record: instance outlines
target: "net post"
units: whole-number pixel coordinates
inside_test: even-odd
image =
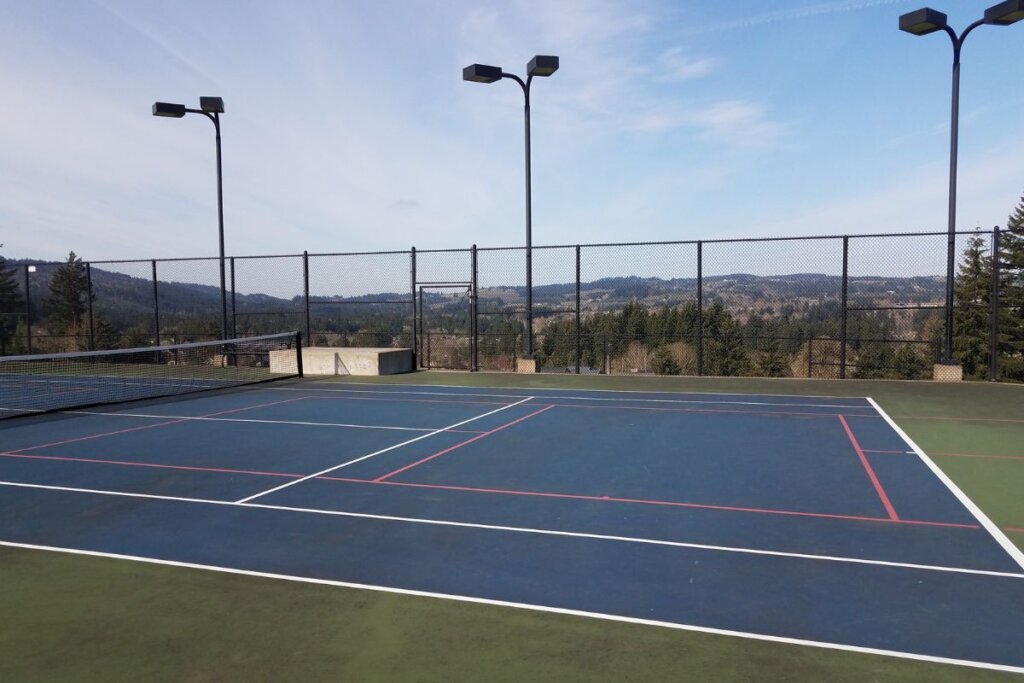
[[[998,346],[999,322],[1000,274],[1000,228],[997,224],[993,229],[992,242],[992,276],[990,300],[990,338],[989,361],[989,381],[998,381]]]
[[[421,356],[419,344],[419,331],[417,327],[417,315],[416,282],[417,278],[416,271],[416,249],[413,245],[410,250],[410,273],[411,279],[410,300],[412,319],[412,341],[413,367],[415,368],[421,360]]]
[[[88,348],[91,352],[95,350],[94,317],[94,294],[92,285],[91,270],[91,264],[87,262],[85,265],[86,271],[87,297],[88,323]]]
[[[308,251],[303,250],[303,277],[305,317],[306,344],[312,345],[311,326],[310,304],[309,283],[309,258]]]
[[[298,377],[303,378],[304,374],[302,352],[302,335],[300,331],[295,331],[295,341],[294,341],[296,356],[296,373]]]
[[[157,270],[157,260],[151,260],[152,278],[152,286],[154,309],[154,325],[156,346],[160,346],[160,328],[159,305]]]
[[[703,331],[703,241],[697,241],[697,320],[696,333],[697,355],[697,376],[703,376],[704,372]]]
[[[578,243],[575,247],[575,374],[579,375],[581,371],[581,247]]]
[[[478,371],[478,300],[477,296],[478,288],[478,258],[477,245],[473,244],[471,248],[471,317],[470,325],[471,329],[471,357],[470,370],[474,372]]]
[[[230,257],[230,269],[231,291],[231,334],[232,338],[237,338],[237,319],[236,296],[235,267],[235,257]]]
[[[32,319],[31,296],[30,291],[30,266],[26,263],[24,267],[25,309],[26,347],[29,354],[33,352],[32,345],[32,335],[31,331]]]
[[[840,362],[840,379],[846,379],[848,324],[848,267],[849,245],[849,236],[842,237],[842,268],[841,301]]]

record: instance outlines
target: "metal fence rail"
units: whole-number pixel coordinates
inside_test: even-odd
[[[533,246],[532,316],[536,358],[545,372],[716,375],[927,378],[939,355],[945,327],[945,232],[545,246]],[[312,345],[406,347],[415,349],[420,367],[513,371],[523,350],[528,319],[524,247],[477,248],[231,257],[227,259],[229,324],[232,337],[300,329]],[[82,265],[81,315],[58,326],[60,294],[54,279],[66,263],[20,263],[12,267],[22,301],[0,315],[0,354],[114,348],[219,337],[219,262],[217,258],[93,261]],[[982,294],[954,301],[959,356],[971,378],[1024,380],[1020,344],[1006,343],[1006,328],[1024,329],[1022,305],[1010,294],[997,257],[1000,230],[957,233],[958,252],[964,260],[970,240],[988,265]]]

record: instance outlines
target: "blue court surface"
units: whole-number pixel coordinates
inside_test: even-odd
[[[852,398],[504,389],[287,381],[241,389],[6,420],[0,423],[0,542],[7,545],[88,553],[496,604],[1024,672],[1024,556],[869,399]]]

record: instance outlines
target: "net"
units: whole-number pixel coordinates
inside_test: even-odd
[[[284,378],[302,376],[300,349],[301,339],[297,332],[236,339],[108,351],[12,356],[0,357],[0,419],[98,405],[172,396],[195,392],[235,387]]]

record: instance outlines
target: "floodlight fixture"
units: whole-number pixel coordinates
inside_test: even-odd
[[[945,316],[944,345],[941,362],[946,363],[955,363],[953,356],[953,344],[956,216],[960,72],[960,58],[963,45],[968,35],[977,28],[984,25],[1008,25],[1024,19],[1024,0],[1006,0],[987,9],[983,17],[970,24],[959,34],[947,24],[947,15],[927,7],[899,16],[899,29],[918,36],[942,30],[950,37],[953,50],[948,207],[947,216],[947,246],[945,296],[944,312]]]
[[[1024,19],[1024,0],[1007,0],[987,9],[984,14],[984,22],[987,24],[1005,26]]]
[[[947,27],[947,15],[927,7],[899,16],[899,30],[919,36],[923,36],[943,29]]]
[[[26,270],[30,273],[34,273],[37,272],[37,267],[34,265],[28,265]]]
[[[152,107],[152,112],[153,116],[164,117],[183,118],[186,113],[186,105],[161,102],[155,102]]]
[[[224,103],[222,97],[200,97],[200,108],[203,113],[210,113],[221,114],[225,112]]]
[[[200,109],[189,108],[182,104],[155,102],[152,107],[152,115],[162,117],[183,118],[187,113],[203,115],[213,123],[215,132],[216,166],[219,251],[220,284],[221,294],[221,339],[228,339],[227,296],[225,262],[225,253],[222,164],[220,116],[225,111],[223,99],[219,97],[200,97]]]
[[[554,56],[538,55],[529,61],[527,72],[530,76],[548,77],[558,70],[559,66],[559,56]]]
[[[501,79],[503,74],[501,67],[479,64],[473,64],[463,69],[463,80],[481,83],[492,83]]]
[[[526,278],[526,321],[524,354],[527,359],[533,359],[533,289],[532,266],[532,180],[530,104],[531,96],[531,87],[534,77],[548,77],[559,69],[559,57],[550,55],[536,55],[528,63],[526,80],[513,73],[505,73],[500,67],[478,64],[473,64],[463,69],[463,79],[470,82],[491,83],[503,79],[514,81],[520,86],[524,95],[525,189],[525,212],[526,236],[525,244]]]

